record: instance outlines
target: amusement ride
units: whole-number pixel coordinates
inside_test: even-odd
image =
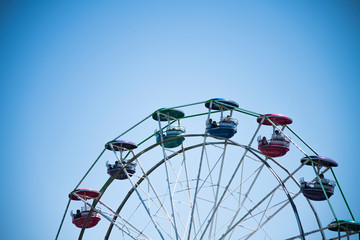
[[[70,212],[71,221],[79,231],[78,239],[83,239],[86,229],[95,229],[107,221],[107,227],[102,227],[104,239],[230,239],[341,239],[360,238],[360,222],[355,220],[333,169],[339,165],[335,160],[318,154],[288,126],[294,122],[290,117],[278,113],[261,114],[240,108],[237,102],[222,98],[214,98],[206,101],[169,108],[160,108],[114,139],[106,143],[103,150],[77,186],[69,194],[69,201],[55,239],[61,239],[61,229],[65,221],[71,202],[83,202],[84,206]],[[104,174],[108,174],[108,178],[100,190],[80,186],[99,162],[105,163]],[[345,203],[350,216],[337,216],[336,209],[329,199],[336,196]],[[116,187],[117,204],[110,207],[101,200]],[[322,217],[320,209],[328,208],[326,218]],[[244,134],[249,128],[254,130],[248,137]],[[155,132],[148,129],[150,124],[156,128]],[[139,133],[144,134],[139,141]],[[289,153],[293,153],[289,159]]]

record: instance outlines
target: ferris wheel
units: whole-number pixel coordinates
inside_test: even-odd
[[[72,223],[81,230],[78,238],[83,239],[86,228],[97,228],[100,220],[108,221],[107,229],[101,229],[105,239],[283,239],[348,239],[351,235],[360,234],[360,222],[356,221],[346,202],[351,218],[347,220],[339,219],[330,199],[334,195],[347,201],[333,170],[339,164],[328,157],[320,156],[288,126],[294,121],[290,117],[280,114],[260,114],[243,109],[234,101],[221,98],[215,98],[207,101],[170,108],[160,108],[116,138],[106,143],[104,149],[77,186],[69,195],[69,203],[74,200],[84,202],[84,207],[75,213],[71,212]],[[103,161],[107,167],[102,171],[110,176],[100,190],[78,187],[96,164]],[[318,211],[319,207],[328,208],[333,217],[325,220]],[[116,196],[116,204],[109,205],[103,200],[108,196]],[[68,204],[56,238],[58,237],[70,204]],[[132,139],[138,138],[143,133],[142,139],[135,143]],[[150,125],[156,128],[155,132],[148,130]],[[291,159],[286,158],[292,151]],[[306,174],[310,179],[303,179]]]

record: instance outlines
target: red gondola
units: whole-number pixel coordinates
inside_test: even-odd
[[[257,118],[257,122],[260,123],[262,122],[263,125],[267,125],[271,126],[272,125],[271,121],[272,122],[276,125],[280,125],[282,126],[291,124],[294,121],[289,117],[281,114],[277,114],[271,113],[270,114],[266,114]]]
[[[85,201],[98,197],[100,193],[99,191],[92,189],[84,188],[82,189],[78,189],[73,193],[69,193],[69,198],[72,200],[78,201],[82,200]],[[72,219],[72,223],[78,228],[82,228],[90,212],[89,208],[87,207],[85,202],[85,206],[81,208],[81,210],[77,209],[76,213],[71,212]],[[100,214],[94,211],[91,215],[87,224],[84,228],[91,228],[97,225],[98,223],[101,219]]]
[[[275,130],[275,126],[272,125],[281,126],[287,125],[292,123],[292,119],[284,115],[278,114],[266,114],[257,118],[257,122],[266,125],[273,126],[273,132],[272,136],[270,140],[268,140],[264,137],[259,136],[258,141],[258,148],[265,156],[272,157],[280,157],[285,155],[289,151],[290,147],[290,141],[284,137],[284,135],[277,130]]]
[[[86,220],[89,213],[89,210],[82,210],[79,215],[78,213],[72,214],[72,222],[76,227],[81,228],[82,228]],[[93,212],[85,228],[91,228],[97,225],[101,218],[99,213]]]
[[[260,138],[258,141],[258,148],[265,156],[272,157],[279,157],[283,156],[289,151],[290,147],[289,148],[290,143],[289,141],[285,139],[281,140],[272,139],[268,141],[269,140],[264,140],[264,139],[260,137]]]

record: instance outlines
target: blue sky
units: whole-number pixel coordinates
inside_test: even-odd
[[[67,194],[73,189],[107,142],[157,109],[207,100],[216,97],[228,98],[238,102],[240,107],[261,113],[275,112],[285,114],[294,119],[293,129],[317,151],[338,161],[340,166],[335,171],[357,220],[360,216],[357,204],[359,195],[357,174],[360,166],[358,159],[359,112],[360,38],[360,5],[355,1],[108,1],[104,3],[93,1],[19,1],[15,2],[3,1],[0,5],[0,72],[1,76],[0,99],[2,114],[2,157],[1,184],[4,195],[1,201],[3,207],[2,236],[7,239],[49,239],[54,238],[67,202]],[[71,239],[78,230],[73,228],[74,232],[63,232],[63,239]],[[339,215],[349,218],[343,205],[339,203]],[[65,222],[71,230],[70,217]],[[102,187],[102,181],[95,187]]]

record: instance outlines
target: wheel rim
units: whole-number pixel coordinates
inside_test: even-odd
[[[256,214],[250,215],[240,215],[241,211],[245,209],[246,210],[245,206],[243,206],[244,208],[238,212],[237,216],[232,220],[232,225],[234,222],[238,222],[237,225],[238,225],[243,222],[249,222],[253,216],[254,217],[261,216],[260,218],[264,219],[265,215],[270,212],[269,208],[270,209],[274,212],[282,210],[282,206],[278,204],[280,203],[278,202],[274,203],[276,202],[270,203],[272,202],[268,199],[274,198],[274,195],[277,194],[278,190],[275,190],[272,192],[267,193],[268,196],[261,203],[257,202],[257,204],[252,205],[256,207],[255,208],[250,210]],[[242,178],[247,180],[244,181],[248,183],[251,185],[256,185],[256,181],[254,181],[255,176],[256,178],[257,172],[259,175],[263,171],[264,171],[261,166],[264,166],[260,163],[256,172],[254,172],[248,176],[243,175]],[[217,231],[213,229],[218,229],[219,231],[219,228],[214,227],[217,220],[213,220],[213,226],[209,225],[207,228],[212,230],[206,230],[208,231],[204,234],[209,234],[207,235],[203,235],[203,239],[208,239],[209,235],[213,238],[218,239],[224,232],[214,234],[210,234],[216,232]],[[168,158],[172,160],[173,159],[178,156],[181,152],[186,152],[195,148],[197,148],[201,149],[201,148],[203,144],[201,142],[200,144],[194,145],[180,150],[172,155],[169,155]],[[116,212],[121,215],[122,213],[122,209],[125,208],[132,208],[127,205],[127,202],[132,202],[129,200],[131,195],[135,191],[131,190],[128,194],[128,195],[120,205]],[[218,141],[216,142],[207,142],[205,143],[207,151],[209,151],[209,149],[207,148],[217,145],[217,149],[219,145],[225,145],[227,141]],[[161,167],[164,161],[163,159],[154,165],[152,169],[151,169],[145,174],[149,176],[149,178],[150,178],[154,171],[160,167]],[[236,193],[240,195],[247,195],[247,200],[249,200],[252,189],[242,189],[242,193],[238,192]],[[243,151],[246,147],[246,146],[236,143],[232,141],[229,141],[228,145],[230,145],[230,147],[241,147]],[[260,221],[256,224],[261,227],[256,231],[254,231],[255,233],[259,231],[259,230],[264,231],[262,228],[263,228],[268,221],[264,222],[265,221]],[[202,233],[198,231],[194,231],[191,235],[190,239],[191,239],[195,238],[193,236],[197,235],[199,238],[202,234]],[[202,220],[203,224],[197,224],[199,229],[201,225],[204,229],[206,225],[204,225],[204,220],[202,219],[197,215],[196,214],[197,221]],[[113,226],[111,223],[108,230],[105,239],[108,239],[110,235]],[[263,204],[267,205],[267,211],[262,211],[258,210],[260,205],[265,205]],[[228,203],[229,201],[223,203],[225,204],[220,204],[218,208],[218,209],[222,209],[222,210],[226,208],[225,205],[229,205]],[[169,232],[171,232],[172,231],[168,231],[166,235],[165,239],[169,238],[176,239],[176,235],[170,236]],[[197,204],[203,206],[205,201],[204,199],[205,198],[200,195],[197,199],[201,199],[202,202]],[[184,233],[182,234],[178,234],[178,238],[180,239],[184,239],[189,236],[185,236]],[[247,239],[246,237],[252,237],[251,230],[248,234],[244,234],[243,239]],[[138,183],[135,184],[138,185],[144,184],[145,178],[141,178]],[[201,182],[202,186],[201,189],[205,189],[205,187],[209,187],[211,185],[204,185],[205,180]],[[236,233],[236,231],[232,231],[227,233],[230,237],[235,235],[232,234]],[[200,136],[202,135],[186,135],[183,137],[189,137]],[[219,163],[214,164],[213,167],[220,166],[220,161],[216,161]],[[137,156],[130,160],[131,161],[135,161],[136,158],[139,158],[143,156]],[[284,205],[288,204],[288,201],[284,200],[282,200],[283,204]],[[246,166],[242,164],[242,172],[246,168]],[[297,193],[293,195],[294,197],[298,196],[300,192],[298,191]],[[244,229],[249,227],[244,224],[242,227]],[[152,148],[159,144],[155,144],[150,148],[149,152]],[[241,188],[245,188],[246,184],[242,184]],[[229,192],[234,192],[237,190],[231,189],[233,190],[229,190]],[[208,173],[207,175],[208,180],[210,179],[210,175]],[[234,213],[234,209],[229,209],[226,211],[233,211]],[[279,205],[279,210],[274,207],[278,205]],[[192,189],[194,188],[193,183],[188,184],[192,185]],[[229,198],[230,197],[225,195],[224,199],[225,198]],[[207,201],[212,203],[214,205],[214,201]],[[169,218],[165,221],[171,222]],[[146,155],[147,150],[142,154]],[[212,176],[218,175],[213,173],[212,172]],[[228,225],[231,226],[230,222],[228,220]],[[186,232],[186,228],[182,228],[184,229],[182,230]],[[292,178],[288,177],[285,181]],[[156,237],[151,236],[151,238],[155,239]],[[215,180],[214,179],[212,185],[217,185],[213,183]],[[239,186],[236,188],[240,188],[240,184]],[[206,207],[207,210],[210,207]],[[219,214],[219,211],[217,211],[217,214]],[[217,218],[220,219],[219,215]],[[237,172],[240,173],[240,170]],[[224,229],[224,226],[221,228]],[[257,151],[255,150],[253,149],[253,151]],[[251,199],[251,201],[255,200]],[[244,201],[242,204],[244,205]],[[256,152],[260,153],[259,151]],[[160,222],[159,220],[156,221]],[[173,182],[170,183],[173,184]],[[169,209],[169,207],[166,208]],[[206,213],[209,214],[209,212]],[[246,162],[245,160],[244,163]],[[189,194],[192,195],[194,194]],[[241,200],[240,203],[242,202]],[[116,219],[115,217],[114,220]],[[164,223],[163,226],[165,225]]]

